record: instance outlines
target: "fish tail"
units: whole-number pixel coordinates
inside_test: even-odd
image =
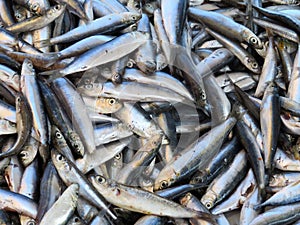
[[[58,61],[56,60],[59,60],[61,56],[59,53],[44,53],[45,55],[49,57],[49,59],[47,63],[46,62],[45,66],[48,67],[52,65]]]
[[[41,40],[37,41],[34,43],[37,48],[48,47],[46,46],[51,46],[52,44],[50,40],[51,39],[44,39],[46,40]]]
[[[65,76],[58,70],[53,70],[49,71],[45,71],[38,74],[41,76],[50,76],[46,79],[47,83],[51,83],[52,81],[56,79]]]
[[[216,220],[218,216],[210,214],[210,213],[203,212],[197,211],[197,214],[195,218],[205,220],[215,225],[219,224],[216,221]]]
[[[259,204],[254,206],[253,207],[254,210],[259,210],[265,206],[264,204]]]

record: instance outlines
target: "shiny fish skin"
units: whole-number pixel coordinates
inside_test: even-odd
[[[62,189],[62,181],[61,181],[57,172],[52,162],[49,162],[46,166],[44,173],[41,179],[40,188],[40,195],[38,207],[37,220],[39,223],[44,215],[51,207],[59,197],[61,195]]]
[[[26,100],[22,95],[18,94],[16,98],[16,109],[17,129],[17,139],[13,146],[11,148],[6,151],[1,153],[0,156],[1,158],[18,154],[22,151],[22,148],[26,142],[30,134],[31,130],[32,122],[32,118],[30,109]]]
[[[82,141],[81,141],[79,136],[76,132],[71,126],[69,121],[65,121],[67,120],[65,116],[64,115],[63,109],[60,108],[60,104],[57,99],[55,95],[48,85],[43,82],[39,80],[38,79],[38,83],[41,91],[44,104],[49,118],[51,122],[59,128],[63,134],[66,140],[69,144],[71,148],[72,149],[79,155],[83,155],[84,153],[84,147]]]
[[[47,124],[47,118],[44,109],[44,107],[39,90],[35,70],[30,60],[24,60],[22,67],[21,78],[21,90],[28,102],[32,115],[32,119],[33,127],[38,138],[38,140],[41,144],[39,151],[44,161],[45,162],[49,156],[48,148],[49,136]]]
[[[124,28],[140,19],[140,15],[136,13],[132,13],[126,12],[125,13],[108,15],[95,20],[87,25],[76,28],[66,33],[56,37],[54,37],[48,40],[44,40],[37,43],[40,46],[44,46],[57,44],[62,43],[67,43],[71,41],[75,41],[82,38],[87,37],[90,35],[100,34],[105,33],[112,32],[119,29]],[[114,26],[111,25],[113,24]]]
[[[295,203],[289,205],[276,207],[272,209],[266,211],[255,218],[250,224],[251,225],[257,225],[280,224],[284,224],[295,221],[300,218],[299,217],[299,203]]]
[[[141,45],[146,42],[147,35],[140,32],[130,32],[132,33],[127,33],[112,40],[89,50],[73,61],[69,65],[63,69],[58,71],[46,72],[40,73],[43,75],[51,75],[48,82],[60,77],[77,72],[84,71],[103,64],[109,62],[119,59],[124,56],[132,52],[136,49]],[[133,47],[130,49],[128,49],[127,44],[129,44]],[[126,43],[126,47],[124,44],[122,43]]]
[[[42,28],[46,26],[53,21],[62,14],[65,8],[63,5],[56,5],[45,12],[45,15],[38,17],[40,16],[34,17],[30,17],[30,18],[14,24],[6,28],[9,31],[17,34],[26,31],[36,30]]]
[[[0,189],[0,193],[1,199],[0,204],[0,208],[8,210],[15,211],[21,214],[28,216],[32,218],[36,218],[37,214],[37,204],[31,199],[21,194],[20,194],[2,189]]]
[[[77,225],[174,224],[179,225],[290,224],[299,222],[298,189],[300,166],[300,128],[299,43],[300,11],[299,0],[220,0],[216,1],[190,0],[20,0],[6,1],[0,0],[0,190],[0,223],[19,225],[52,224]],[[59,9],[55,15],[48,15],[54,8]],[[63,200],[69,190],[72,196]],[[13,201],[9,201],[8,195],[14,195]],[[20,97],[22,105],[17,102]]]
[[[227,197],[232,190],[236,187],[239,182],[243,179],[247,172],[247,167],[246,152],[244,151],[240,151],[235,157],[232,163],[229,167],[225,172],[221,174],[212,181],[210,185],[207,189],[205,194],[202,196],[201,201],[204,206],[208,209],[210,209],[214,207],[218,202]]]
[[[70,119],[76,133],[77,133],[84,147],[84,151],[91,153],[95,150],[95,144],[93,132],[93,127],[88,115],[87,109],[84,107],[84,103],[80,95],[76,92],[75,88],[71,82],[63,78],[59,78],[54,81],[51,86],[59,100],[66,106],[66,112],[70,122]],[[79,151],[83,156],[83,149],[79,141],[75,143],[78,138],[74,133],[73,140],[72,140],[72,136],[67,136],[67,140],[71,139],[75,144],[70,145],[76,148],[77,145]]]
[[[206,11],[193,8],[189,8],[189,15],[194,19],[200,20],[211,28],[218,32],[222,33],[228,37],[238,39],[240,42],[245,41],[252,45],[256,48],[262,48],[262,44],[260,39],[250,30],[248,28],[241,25],[235,22],[229,18],[219,13],[212,12],[208,12]],[[220,23],[222,23],[222,26],[220,26]]]
[[[258,63],[257,64],[256,59],[243,48],[235,42],[232,41],[209,29],[210,28],[205,28],[206,31],[216,39],[237,57],[246,67],[254,73],[258,74],[260,71],[261,70]]]
[[[264,155],[266,173],[270,173],[273,167],[273,160],[277,146],[278,138],[280,130],[280,121],[279,117],[280,107],[278,91],[276,86],[271,82],[267,87],[262,102],[260,114],[261,121],[261,129],[263,137]]]
[[[67,188],[53,205],[47,212],[44,216],[39,224],[41,225],[45,225],[50,223],[54,223],[58,225],[62,225],[66,223],[67,221],[71,216],[75,210],[77,204],[78,196],[79,185],[77,184],[72,184]]]
[[[263,94],[269,83],[273,81],[275,78],[277,74],[277,67],[276,69],[277,63],[276,51],[275,46],[274,39],[271,35],[269,38],[269,44],[266,57],[264,64],[262,68],[262,72],[261,72],[259,80],[254,96],[257,97],[261,97]]]
[[[109,209],[104,202],[103,199],[102,195],[99,194],[93,187],[85,177],[78,169],[75,164],[74,164],[62,155],[53,149],[51,153],[51,157],[53,162],[55,166],[58,171],[59,175],[67,186],[69,186],[74,183],[78,183],[80,188],[79,189],[79,195],[85,198],[99,208],[103,208],[113,219],[116,219],[116,217]]]
[[[194,143],[186,149],[180,153],[179,157],[174,156],[172,160],[165,166],[158,176],[155,181],[154,190],[168,187],[177,181],[192,173],[197,169],[202,168],[207,162],[202,161],[204,157],[206,159],[211,158],[215,155],[223,141],[223,140],[235,124],[236,122],[235,118],[230,117],[225,121],[219,125],[214,128],[201,139]],[[186,161],[191,159],[191,161]]]
[[[101,176],[90,176],[90,180],[97,190],[105,196],[109,202],[131,210],[136,211],[147,214],[162,215],[170,215],[177,218],[185,218],[202,217],[206,220],[212,220],[211,214],[203,213],[187,209],[173,202],[155,195],[149,192],[127,186],[117,183],[111,180],[106,179]],[[147,196],[144,203],[141,197]],[[151,207],[152,204],[156,204],[156,208]],[[135,201],[140,198],[142,200],[139,202]],[[132,201],[136,202],[132,205]],[[124,202],[120,201],[121,198]],[[141,205],[138,208],[137,205]],[[167,207],[168,204],[171,207]]]

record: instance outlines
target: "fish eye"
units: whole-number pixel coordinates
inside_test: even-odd
[[[61,8],[60,5],[55,5],[54,8],[55,10],[59,10]]]
[[[106,179],[105,178],[101,176],[97,176],[96,178],[98,183],[102,184],[106,182]]]
[[[109,105],[114,105],[116,102],[116,100],[112,98],[108,100]]]
[[[38,3],[34,3],[31,7],[31,10],[35,12],[38,11],[39,7],[40,7]]]
[[[121,83],[121,78],[120,74],[117,73],[113,75],[112,80],[116,82],[117,83]]]
[[[149,184],[152,183],[150,179],[145,179],[144,182],[145,184]]]
[[[65,158],[60,154],[59,153],[56,157],[56,159],[59,161],[61,161]]]
[[[33,66],[31,62],[28,62],[27,65],[29,68],[33,68]]]
[[[56,137],[60,139],[62,138],[62,134],[61,133],[57,131],[55,134]]]
[[[79,148],[79,146],[76,142],[75,144],[74,142],[73,147],[78,150]]]
[[[251,37],[250,40],[251,43],[253,44],[257,44],[258,42],[258,41],[255,37]]]
[[[30,221],[26,224],[29,225],[35,225],[37,224],[33,221]]]
[[[205,205],[207,209],[208,209],[212,208],[213,204],[211,202],[207,202]]]
[[[116,154],[114,158],[118,160],[121,159],[121,153],[117,153],[119,154]]]
[[[132,20],[136,20],[137,19],[136,16],[132,16]]]
[[[132,61],[130,61],[127,63],[127,67],[132,68],[134,65]]]
[[[204,100],[206,99],[206,94],[205,93],[201,93],[201,99]]]
[[[252,67],[256,69],[257,67],[258,69],[258,64],[256,63],[252,63]]]
[[[137,26],[135,25],[134,25],[130,28],[132,28],[132,32],[133,31],[137,30]]]
[[[17,17],[15,18],[19,20],[22,19],[23,16],[22,15],[18,13],[19,14],[14,15]]]
[[[168,187],[168,182],[164,180],[162,182],[161,180],[160,187],[162,189]]]
[[[74,220],[75,223],[77,223],[81,220],[77,217],[75,217]]]
[[[23,158],[28,156],[28,153],[25,151],[23,151],[20,153],[20,157]]]
[[[85,88],[88,89],[92,89],[93,87],[93,85],[92,84],[89,84],[85,85]]]

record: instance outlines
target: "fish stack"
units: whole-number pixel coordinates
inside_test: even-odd
[[[137,225],[164,224],[221,224],[261,225],[266,224],[300,224],[300,48],[299,44],[300,26],[300,9],[298,0],[69,0],[0,0],[0,148],[0,224],[29,225],[133,224]]]

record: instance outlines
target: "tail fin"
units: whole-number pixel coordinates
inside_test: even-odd
[[[46,79],[47,81],[47,83],[51,83],[52,81],[56,79],[65,76],[59,71],[61,70],[52,70],[50,71],[46,71],[39,73],[39,75],[44,76],[50,76]]]
[[[217,225],[218,223],[216,221],[217,216],[209,213],[197,211],[197,214],[196,219],[200,219],[205,220],[211,223],[212,224]]]
[[[54,44],[52,44],[50,39],[46,39],[44,40],[37,41],[33,44],[38,48],[40,48],[50,46]]]

